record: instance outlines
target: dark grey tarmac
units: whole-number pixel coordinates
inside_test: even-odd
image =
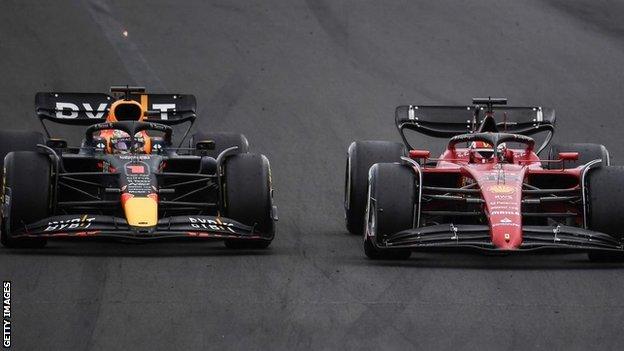
[[[215,243],[161,243],[140,244],[52,242],[44,251],[0,250],[0,278],[12,281],[13,344],[15,350],[109,350],[238,349],[505,350],[510,349],[621,350],[624,342],[624,265],[590,264],[582,254],[496,257],[467,254],[415,254],[408,262],[375,262],[364,259],[360,238],[345,233],[342,208],[343,180],[346,147],[354,139],[398,139],[391,114],[397,104],[467,104],[473,96],[507,96],[513,104],[535,104],[556,107],[559,127],[557,141],[603,142],[611,152],[613,163],[622,164],[624,119],[624,4],[606,0],[564,1],[412,1],[299,0],[285,1],[121,1],[113,0],[61,1],[1,0],[0,5],[0,128],[39,128],[32,109],[36,91],[106,91],[111,84],[144,84],[156,92],[196,93],[200,107],[199,129],[240,131],[249,138],[253,150],[267,154],[271,161],[280,215],[278,235],[271,249],[264,252],[233,252]],[[441,151],[444,140],[423,139],[421,146]]]

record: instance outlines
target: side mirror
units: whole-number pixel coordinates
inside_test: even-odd
[[[212,140],[204,140],[196,143],[196,149],[201,152],[201,151],[205,151],[214,150],[215,148],[215,142]]]
[[[62,139],[51,138],[46,141],[46,146],[47,146],[53,149],[63,149],[67,148],[67,141]]]
[[[428,150],[410,150],[409,153],[409,157],[413,159],[426,159],[430,157],[430,151]]]
[[[579,156],[579,153],[577,152],[559,152],[558,155],[559,159],[563,161],[574,161],[578,160]]]

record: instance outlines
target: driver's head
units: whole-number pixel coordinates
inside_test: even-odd
[[[475,153],[481,157],[486,159],[490,159],[494,155],[494,151],[492,145],[486,142],[480,141],[475,141],[471,143],[470,149],[474,151]]]
[[[141,104],[135,101],[131,100],[117,100],[111,104],[107,118],[107,122],[128,121],[143,121],[145,115],[145,111]]]
[[[110,151],[114,154],[126,154],[130,152],[133,153],[145,153],[145,138],[142,133],[136,133],[133,144],[131,137],[126,133],[120,130],[114,130],[109,138]]]
[[[120,130],[112,130],[102,130],[100,136],[108,140],[108,151],[116,154],[135,153],[150,153],[151,141],[146,132],[140,132],[136,134],[133,143],[130,137],[127,133]],[[138,102],[131,100],[117,100],[111,104],[107,118],[107,122],[134,121],[143,121],[145,117],[145,109]]]

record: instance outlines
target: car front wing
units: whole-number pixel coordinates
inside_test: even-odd
[[[178,216],[163,218],[159,220],[157,225],[153,227],[130,227],[125,219],[113,216],[91,215],[63,215],[48,218],[20,227],[10,235],[14,238],[42,238],[53,239],[76,238],[113,238],[135,240],[150,240],[179,238],[224,240],[229,239],[272,240],[274,234],[268,233],[259,233],[254,226],[248,226],[228,218],[211,216]]]
[[[464,225],[440,224],[415,229],[411,229],[388,235],[378,240],[371,240],[378,249],[411,249],[415,251],[423,251],[439,249],[474,249],[482,251],[493,251],[509,253],[543,250],[566,251],[601,251],[624,252],[624,247],[623,243],[610,235],[577,227],[561,225],[551,226],[523,226],[523,242],[517,249],[509,250],[502,250],[492,244],[489,225]]]

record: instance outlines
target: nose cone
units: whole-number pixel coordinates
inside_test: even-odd
[[[493,185],[484,187],[483,196],[485,200],[490,226],[492,242],[494,246],[500,249],[507,250],[517,249],[522,243],[522,229],[521,202],[522,184],[518,182],[514,185]]]
[[[129,194],[123,194],[126,195],[126,199],[122,201],[125,214],[128,224],[135,227],[151,227],[157,225],[158,211],[157,201],[152,197],[135,197]]]
[[[503,229],[499,230],[492,229],[492,241],[495,246],[500,249],[505,250],[516,250],[522,243],[521,228],[508,227]]]
[[[525,165],[492,163],[482,165],[477,164],[465,166],[463,170],[467,171],[479,185],[485,205],[484,207],[490,226],[491,242],[497,248],[503,250],[516,250],[522,245],[522,192],[526,169]]]
[[[495,169],[484,172],[476,173],[475,176],[479,181],[490,225],[491,237],[492,242],[495,247],[502,250],[514,250],[519,248],[522,243],[522,190],[525,168],[515,165],[502,165]]]

